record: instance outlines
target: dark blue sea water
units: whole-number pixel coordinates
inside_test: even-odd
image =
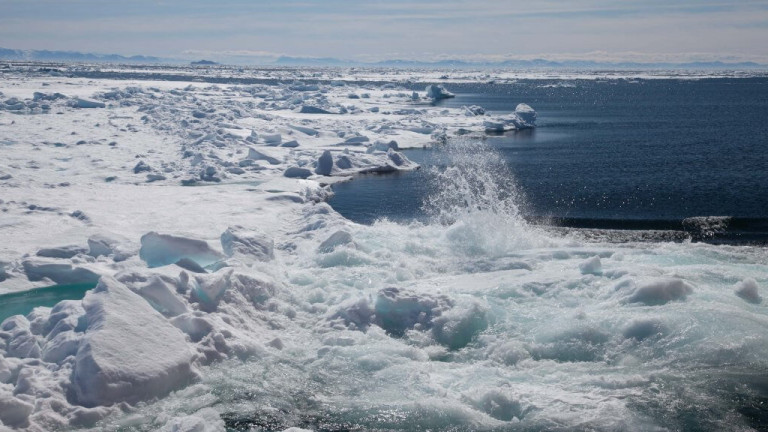
[[[586,228],[698,230],[686,218],[709,216],[726,217],[727,230],[744,241],[763,241],[768,228],[768,78],[741,79],[657,80],[526,80],[511,84],[466,84],[447,86],[457,97],[438,102],[442,106],[480,105],[494,113],[510,113],[520,101],[531,105],[538,113],[537,129],[486,138],[486,142],[501,153],[509,165],[521,195],[520,204],[526,217],[541,223]],[[434,192],[424,169],[416,172],[383,176],[365,176],[334,187],[336,194],[330,204],[348,218],[365,224],[381,218],[403,221],[424,217],[422,203],[425,195]],[[408,157],[427,166],[441,163],[441,157],[432,150],[407,151]]]

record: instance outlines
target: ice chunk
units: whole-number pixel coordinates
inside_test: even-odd
[[[353,165],[351,160],[347,155],[342,155],[337,158],[335,163],[338,168],[343,169],[351,169]]]
[[[47,362],[54,363],[60,363],[67,357],[76,355],[80,342],[82,338],[82,334],[76,333],[72,331],[65,331],[57,334],[45,342],[42,352],[42,359]]]
[[[313,106],[307,105],[302,105],[301,107],[296,110],[296,112],[306,114],[331,114],[331,112],[324,109]]]
[[[521,103],[517,105],[514,113],[524,122],[531,127],[535,126],[537,115],[534,109],[525,103]]]
[[[373,153],[379,151],[387,152],[391,149],[397,151],[399,147],[397,142],[393,140],[386,142],[378,140],[366,149],[366,153]]]
[[[288,141],[281,144],[280,147],[289,148],[295,148],[299,147],[299,143],[295,140],[290,140],[292,141]]]
[[[139,252],[140,258],[147,263],[148,267],[159,267],[176,263],[183,258],[187,258],[204,267],[219,261],[223,258],[222,254],[212,249],[206,241],[163,234],[159,234],[155,232],[149,232],[141,237],[141,248]]]
[[[269,164],[276,165],[281,163],[281,160],[276,157],[271,155],[264,150],[257,150],[251,147],[248,147],[248,159],[255,160],[263,160],[269,163]]]
[[[5,425],[16,428],[22,428],[28,426],[29,424],[28,418],[34,409],[34,405],[31,404],[15,397],[10,392],[0,389],[0,422],[0,431],[3,425]]]
[[[239,292],[247,300],[254,305],[262,305],[275,295],[276,289],[271,281],[264,278],[260,275],[240,273],[233,274],[230,280],[231,288]]]
[[[129,287],[134,292],[142,297],[159,312],[166,316],[170,317],[185,313],[188,311],[187,305],[174,293],[178,291],[179,282],[170,280],[171,278],[158,275],[147,275],[136,272],[122,273],[116,276],[117,280]]]
[[[240,254],[255,258],[261,261],[269,261],[274,259],[274,241],[262,231],[256,228],[247,229],[241,226],[234,226],[228,228],[221,236],[221,243],[225,254],[230,257],[236,254]]]
[[[81,427],[93,427],[98,422],[114,412],[113,408],[103,407],[99,406],[99,407],[88,408],[84,407],[77,407],[71,412],[67,416],[70,426]]]
[[[70,104],[72,107],[79,108],[103,108],[106,106],[104,103],[95,101],[78,98],[74,98]]]
[[[210,321],[204,317],[196,314],[202,314],[202,312],[196,312],[194,313],[189,313],[175,317],[171,321],[172,324],[190,337],[193,342],[198,342],[210,333],[214,328]]]
[[[143,161],[139,161],[133,168],[133,172],[136,174],[143,172],[147,172],[152,170],[152,169],[147,163]]]
[[[192,289],[191,300],[195,301],[200,304],[202,310],[209,312],[215,311],[220,301],[227,289],[231,288],[231,277],[233,273],[233,269],[229,268],[224,268],[212,274],[200,275],[195,275],[190,282]]]
[[[80,300],[63,300],[58,303],[51,309],[44,325],[41,333],[49,339],[53,338],[60,332],[73,330],[81,332],[85,330],[84,325],[81,325],[80,319],[85,313]]]
[[[341,230],[334,232],[331,236],[321,243],[317,250],[321,253],[329,253],[336,249],[339,246],[353,243],[353,239],[350,233]]]
[[[74,395],[78,403],[87,407],[125,402],[132,404],[164,395],[193,381],[198,376],[192,365],[195,355],[186,342],[184,334],[169,323],[143,299],[115,279],[103,277],[96,288],[88,293],[83,301],[87,319],[87,330],[77,352],[72,378]]]
[[[9,333],[10,337],[7,341],[6,348],[7,356],[19,358],[39,358],[41,353],[40,347],[35,336],[30,329],[30,322],[23,316],[17,315],[8,318],[2,322],[0,329],[5,332]]]
[[[493,133],[501,133],[505,131],[508,127],[506,122],[500,119],[497,118],[493,119],[484,120],[483,124],[486,132]]]
[[[78,254],[83,254],[87,252],[87,249],[81,246],[75,245],[68,245],[64,246],[55,247],[39,249],[36,255],[40,257],[57,258],[67,259],[72,257]]]
[[[359,144],[371,141],[369,137],[365,136],[357,135],[359,136],[348,137],[350,138],[345,139],[344,144]]]
[[[67,261],[47,258],[30,258],[21,263],[29,281],[39,281],[47,278],[57,284],[71,284],[95,282],[99,279],[99,275],[86,268],[74,266]]]
[[[290,167],[284,171],[283,175],[288,178],[296,178],[305,179],[311,176],[313,172],[308,169],[299,167]]]
[[[681,279],[675,278],[669,279],[662,279],[648,283],[637,288],[627,301],[633,303],[643,303],[647,305],[660,305],[665,304],[671,301],[681,300],[685,300],[687,296],[693,292],[693,287],[688,283]]]
[[[447,90],[441,85],[430,85],[425,88],[426,93],[426,97],[434,100],[438,100],[455,97],[455,95]]]
[[[376,316],[375,323],[391,334],[402,337],[406,330],[413,328],[424,330],[431,328],[433,319],[452,306],[450,300],[445,297],[437,297],[427,294],[414,292],[393,287],[379,291],[374,306]]]
[[[469,344],[474,338],[479,333],[487,328],[489,323],[486,308],[477,303],[472,303],[468,308],[455,308],[448,311],[439,317],[435,319],[433,323],[432,334],[436,341],[452,350],[457,350],[462,348]]]
[[[326,149],[320,157],[317,162],[317,166],[315,170],[315,174],[328,176],[332,173],[333,167],[333,158],[330,151]]]
[[[762,298],[759,294],[758,290],[758,286],[756,280],[752,278],[748,278],[736,284],[735,289],[735,294],[749,303],[758,304],[762,303]]]
[[[349,329],[362,330],[366,330],[370,325],[375,312],[371,307],[367,299],[363,298],[352,299],[342,302],[333,312],[328,319],[332,321],[341,320]]]
[[[467,106],[463,106],[464,111],[467,116],[480,116],[485,114],[485,109],[482,107],[477,105],[473,105],[468,107]]]
[[[208,273],[205,269],[195,262],[187,258],[183,258],[173,264],[187,270],[196,273]]]
[[[275,146],[280,145],[282,141],[282,137],[281,134],[265,134],[261,136],[264,143],[270,146]]]
[[[317,130],[307,127],[293,125],[289,125],[289,127],[293,129],[303,133],[310,136],[316,136],[320,134]]]
[[[388,158],[392,161],[392,163],[399,167],[405,165],[408,161],[408,160],[402,153],[398,152],[391,148],[390,148],[387,153]]]
[[[599,256],[596,255],[592,257],[579,264],[579,268],[581,273],[586,275],[587,274],[599,275],[602,274],[602,268],[601,261]]]
[[[97,234],[89,237],[88,242],[89,250],[88,255],[95,257],[102,256],[112,256],[113,260],[117,262],[126,260],[135,254],[135,247],[125,238],[112,234]]]

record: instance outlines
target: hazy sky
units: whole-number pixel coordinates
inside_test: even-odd
[[[751,60],[768,64],[768,1],[687,0],[541,0],[537,1],[497,0],[484,1],[432,0],[267,0],[261,1],[227,0],[216,1],[182,0],[0,0],[0,48],[67,50],[130,55],[141,54],[169,57],[223,58],[224,54],[265,59],[280,55],[326,57],[360,60],[375,60],[396,58],[434,60],[443,58],[484,59],[528,58],[660,61],[722,60],[731,61]]]

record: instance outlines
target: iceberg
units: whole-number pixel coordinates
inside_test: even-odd
[[[448,91],[441,85],[430,85],[425,88],[426,97],[435,101],[443,99],[456,97],[454,94]]]

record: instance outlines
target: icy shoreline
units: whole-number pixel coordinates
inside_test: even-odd
[[[732,395],[711,396],[711,374],[725,364],[742,365],[747,378],[759,373],[766,359],[766,315],[759,303],[768,272],[765,249],[683,244],[604,245],[548,236],[522,222],[514,202],[502,199],[505,178],[498,160],[471,137],[498,130],[533,126],[535,111],[524,105],[503,117],[489,117],[476,107],[449,109],[431,105],[431,99],[391,84],[354,84],[324,76],[325,84],[300,83],[297,69],[286,83],[248,85],[68,78],[47,74],[30,76],[21,71],[2,71],[8,85],[0,89],[1,204],[0,294],[60,283],[100,280],[83,300],[70,300],[3,321],[0,332],[0,429],[52,430],[73,428],[193,431],[255,426],[279,430],[293,426],[397,429],[622,428],[655,429],[659,398],[675,398],[674,383],[689,382],[704,389],[682,401],[694,407],[714,397],[716,416],[733,415]],[[454,150],[455,164],[438,179],[443,192],[431,202],[443,223],[402,225],[382,221],[369,228],[346,221],[325,203],[330,184],[361,172],[383,172],[417,167],[397,150],[451,141],[458,136],[470,137]],[[714,429],[718,418],[705,418],[702,428]],[[732,417],[738,427],[749,420]]]

